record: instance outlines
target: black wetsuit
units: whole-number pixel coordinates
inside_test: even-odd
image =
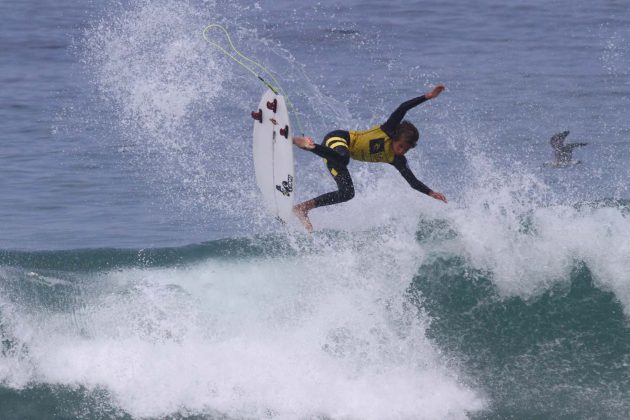
[[[389,163],[397,169],[412,188],[428,195],[433,191],[416,178],[408,166],[406,156],[395,156],[386,148],[391,148],[391,141],[395,136],[396,129],[403,119],[407,111],[427,100],[424,95],[405,102],[396,109],[384,124],[369,130],[352,132],[341,130],[332,131],[325,136],[322,145],[316,144],[312,152],[325,159],[327,166],[337,185],[338,190],[321,195],[315,198],[315,206],[319,207],[347,201],[353,198],[355,194],[352,178],[347,168],[350,158],[373,162],[384,162]]]

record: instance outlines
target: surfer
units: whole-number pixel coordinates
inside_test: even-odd
[[[572,152],[574,148],[584,146],[589,143],[564,143],[566,138],[570,132],[567,130],[557,134],[553,135],[550,140],[550,144],[554,150],[554,160],[551,164],[558,167],[570,165],[574,163],[572,159]]]
[[[355,131],[335,130],[326,135],[321,145],[315,143],[311,137],[297,136],[293,137],[293,143],[300,148],[310,151],[324,159],[328,169],[337,185],[338,190],[327,193],[294,206],[293,210],[295,214],[310,233],[313,229],[307,213],[314,208],[345,202],[353,198],[355,194],[353,182],[347,167],[351,159],[369,162],[379,162],[391,164],[397,169],[412,188],[447,204],[447,199],[442,193],[434,191],[417,179],[409,167],[405,155],[408,151],[416,146],[419,136],[417,128],[411,123],[403,119],[407,111],[430,99],[437,97],[446,89],[443,85],[437,85],[428,93],[402,103],[391,115],[385,123],[364,131]]]

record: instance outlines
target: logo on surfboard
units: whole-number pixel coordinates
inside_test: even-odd
[[[282,193],[284,195],[288,197],[293,191],[293,176],[289,174],[287,177],[287,181],[282,181],[281,185],[276,185],[276,189]]]

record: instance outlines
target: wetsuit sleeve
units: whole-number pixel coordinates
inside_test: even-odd
[[[417,179],[409,167],[408,168],[407,159],[403,156],[396,156],[391,164],[400,172],[403,177],[409,184],[412,188],[427,195],[433,191],[430,188]]]
[[[393,138],[395,134],[395,130],[402,121],[407,111],[413,108],[426,101],[428,99],[423,95],[410,100],[403,103],[393,112],[385,123],[381,125],[381,129],[390,137]]]

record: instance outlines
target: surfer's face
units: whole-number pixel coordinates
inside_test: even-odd
[[[412,147],[410,144],[405,141],[399,140],[398,141],[394,141],[392,142],[392,146],[393,152],[395,156],[402,156],[406,154]]]

